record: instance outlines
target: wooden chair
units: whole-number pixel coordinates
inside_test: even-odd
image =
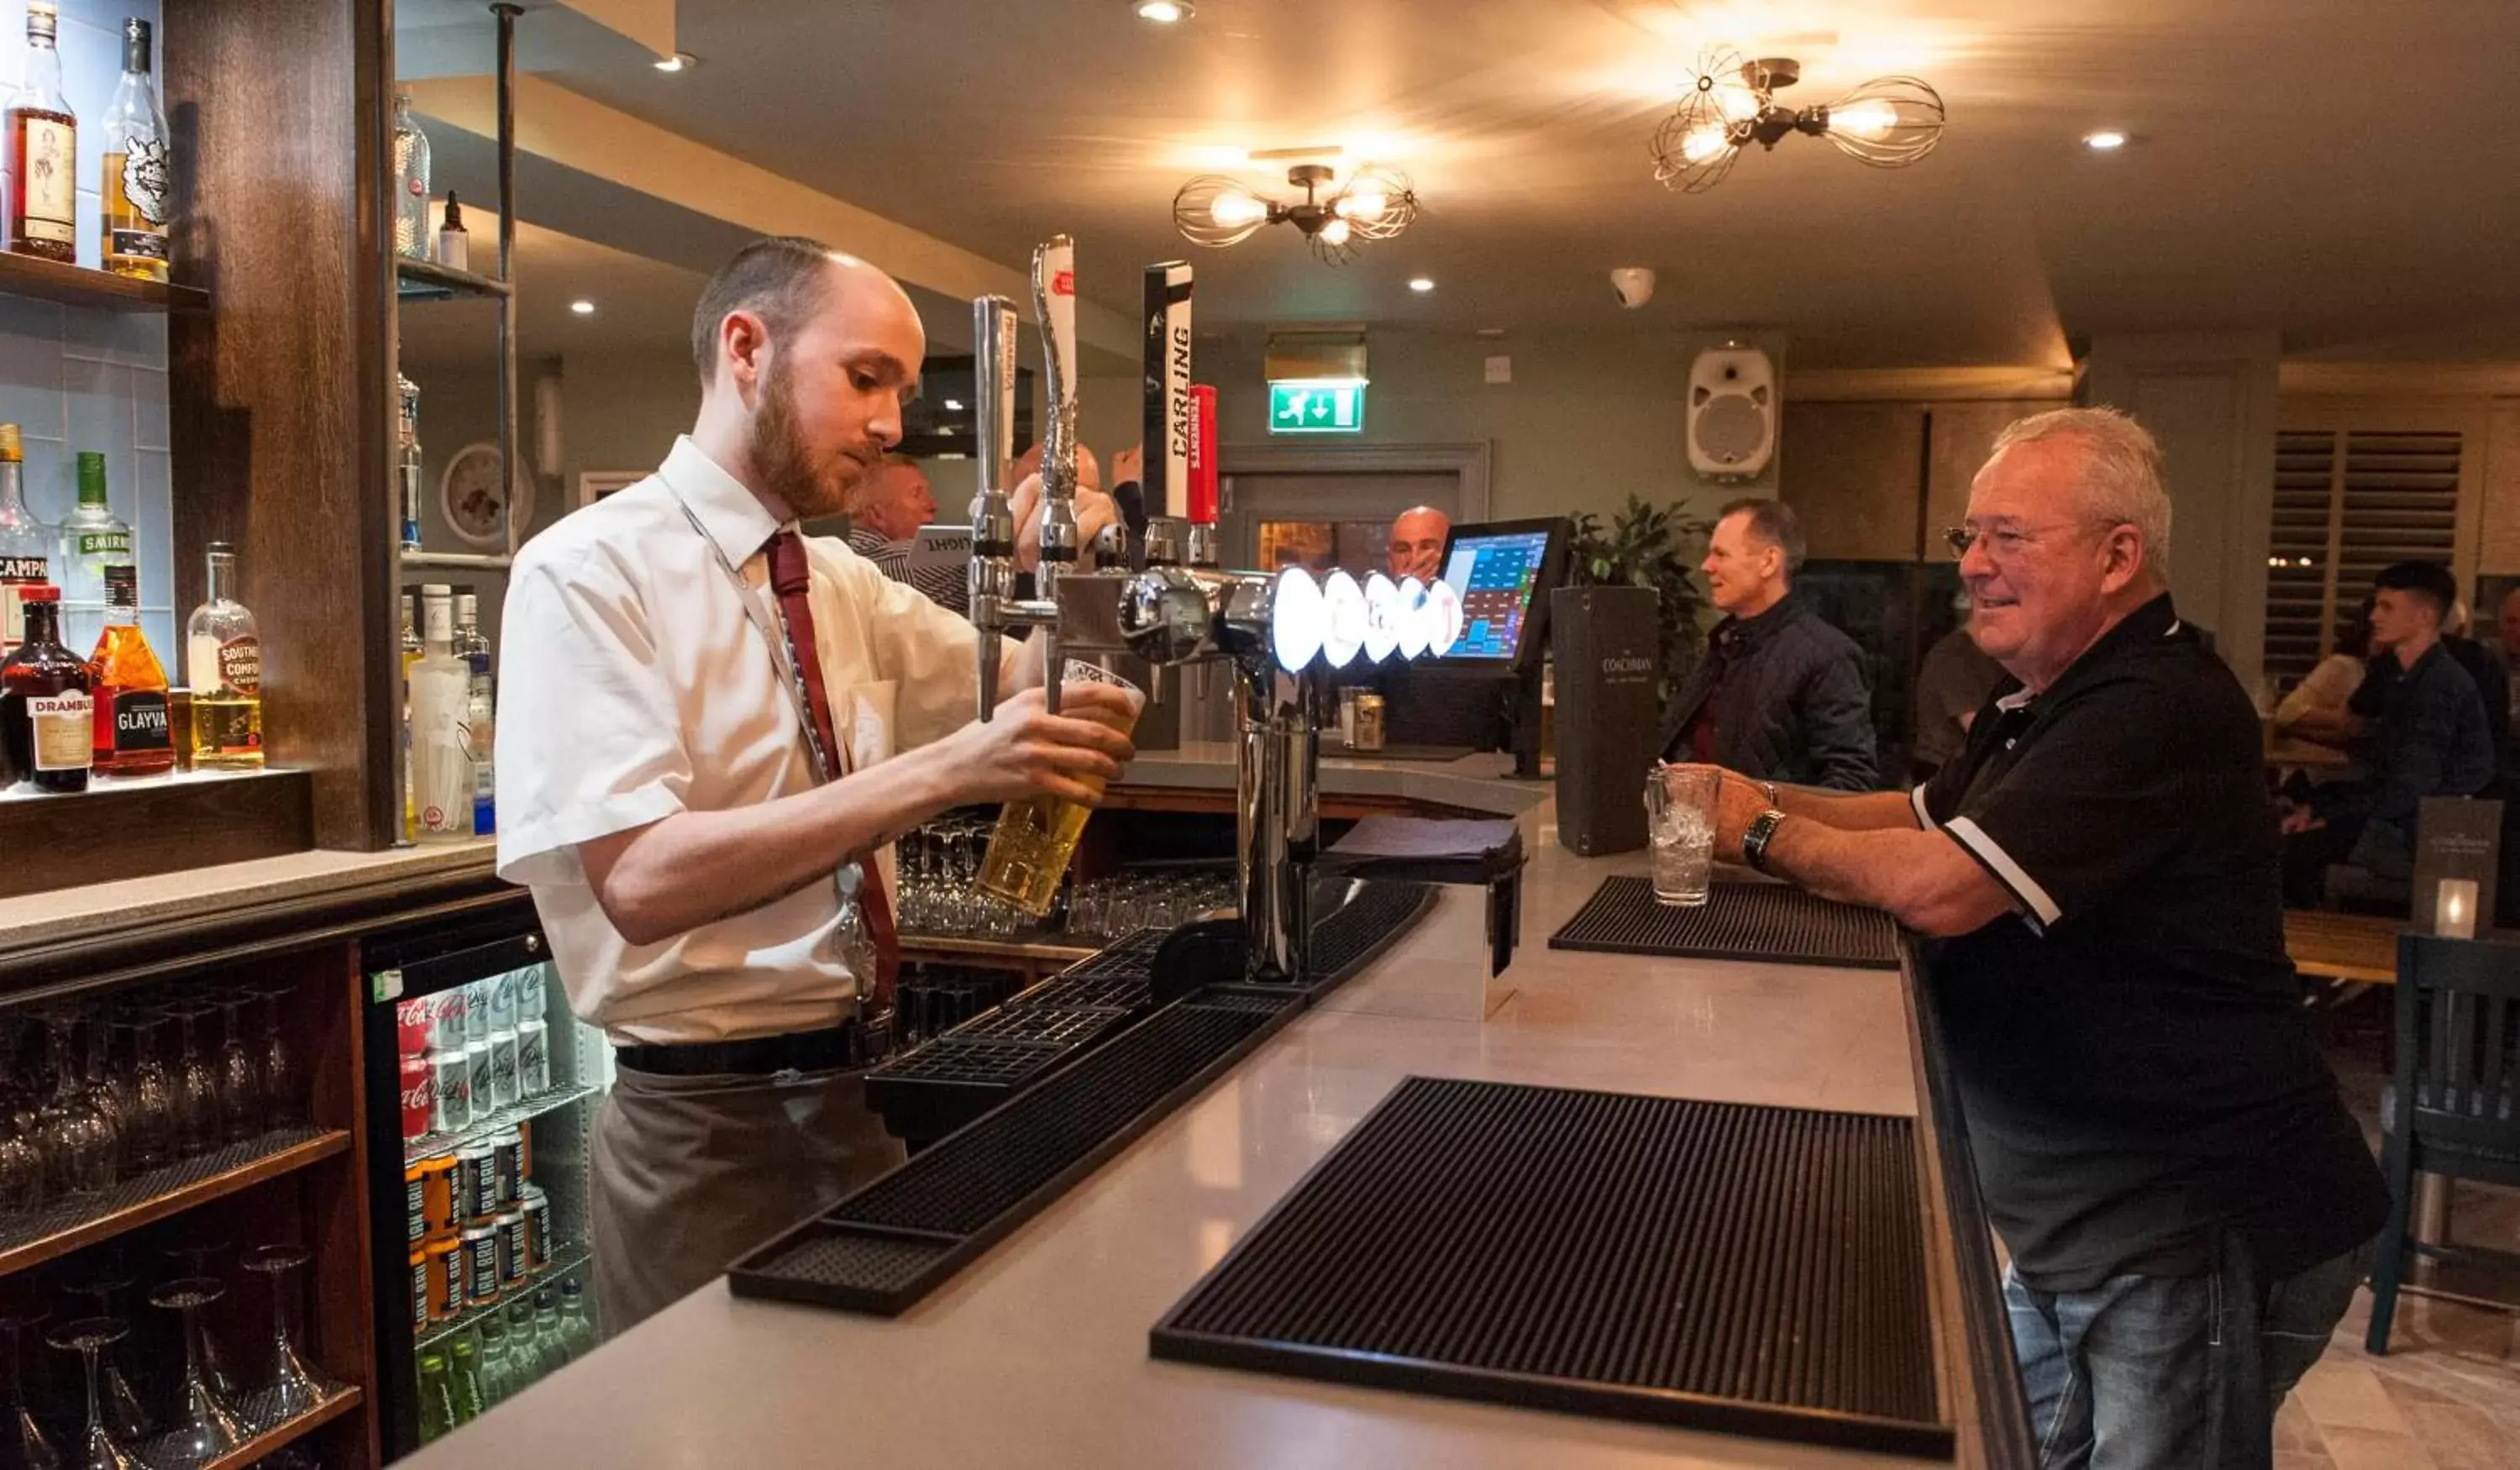
[[[2373,1307],[2365,1349],[2384,1355],[2400,1289],[2424,1294],[2424,1288],[2402,1286],[2408,1254],[2436,1260],[2476,1261],[2520,1270],[2520,1254],[2413,1239],[2411,1221],[2417,1172],[2520,1187],[2520,946],[2411,934],[2399,938],[2393,1103],[2384,1108],[2383,1165],[2393,1201],[2372,1276]]]

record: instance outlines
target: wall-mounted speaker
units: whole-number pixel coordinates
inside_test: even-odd
[[[1766,468],[1776,450],[1779,407],[1774,362],[1758,347],[1729,344],[1700,352],[1691,364],[1688,383],[1686,437],[1689,467],[1702,477],[1722,481],[1756,479]]]

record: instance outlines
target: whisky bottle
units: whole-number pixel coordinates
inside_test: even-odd
[[[26,588],[48,584],[51,531],[33,516],[22,497],[22,450],[19,424],[0,423],[0,658],[23,642],[23,624],[20,601]]]
[[[469,668],[453,651],[452,590],[441,583],[422,587],[425,654],[411,668],[412,743],[411,764],[416,813],[416,839],[423,843],[470,838],[472,826],[473,766],[462,730],[469,691]]]
[[[261,649],[255,618],[234,596],[238,557],[229,543],[213,542],[207,547],[207,598],[188,620],[186,669],[192,695],[192,768],[196,770],[259,770],[266,762],[261,737]]]
[[[136,567],[126,563],[107,568],[106,625],[90,660],[94,673],[94,767],[100,774],[122,777],[156,775],[170,771],[175,763],[167,679],[139,625]]]
[[[110,510],[104,454],[93,450],[77,454],[77,506],[59,527],[56,573],[62,593],[62,629],[66,645],[74,647],[93,646],[104,625],[107,572],[111,567],[134,565],[131,529]]]
[[[60,643],[58,588],[37,585],[22,591],[27,636],[19,648],[0,663],[0,764],[9,781],[55,793],[75,793],[87,789],[93,753],[92,672],[87,663]]]
[[[8,184],[7,188],[8,249],[68,264],[76,264],[76,119],[65,92],[57,44],[57,7],[53,0],[28,0],[24,84],[6,110]]]
[[[123,70],[103,121],[102,176],[100,186],[103,265],[113,274],[161,283],[168,277],[168,230],[173,197],[166,125],[152,72],[152,29],[149,21],[126,17],[122,27]]]

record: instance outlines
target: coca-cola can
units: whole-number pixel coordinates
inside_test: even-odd
[[[518,1033],[511,1030],[494,1030],[489,1038],[491,1086],[495,1107],[506,1108],[517,1106],[519,1095],[519,1061]]]
[[[432,1051],[428,1060],[431,1073],[431,1110],[429,1133],[453,1133],[468,1127],[472,1117],[469,1060],[463,1050],[456,1048]]]
[[[461,1050],[465,1038],[466,993],[461,987],[428,999],[431,1020],[430,1050]]]
[[[521,1020],[517,1031],[518,1063],[517,1070],[518,1090],[521,1096],[530,1097],[550,1091],[552,1084],[548,1023],[538,1016],[529,1015]]]
[[[491,1049],[487,1039],[476,1041],[468,1041],[463,1051],[468,1067],[469,1089],[475,1122],[485,1120],[496,1108],[491,1063]]]
[[[475,982],[464,988],[466,995],[464,1016],[464,1036],[466,1044],[486,1040],[491,1027],[490,988],[488,982]]]
[[[488,1025],[492,1032],[514,1028],[517,1023],[519,977],[512,974],[503,974],[486,982],[489,992]]]
[[[406,1054],[399,1059],[399,1085],[401,1096],[402,1136],[406,1142],[425,1136],[433,1129],[435,1117],[435,1072],[428,1057]]]
[[[429,1049],[433,1020],[433,1005],[428,998],[399,1002],[396,1008],[398,1054],[404,1057],[425,1056]]]

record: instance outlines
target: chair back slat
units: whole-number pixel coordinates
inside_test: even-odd
[[[2414,1137],[2470,1147],[2520,1149],[2520,1098],[2514,1097],[2515,1070],[2511,1053],[2520,1040],[2520,946],[2408,934],[2400,938],[2396,1091]]]

